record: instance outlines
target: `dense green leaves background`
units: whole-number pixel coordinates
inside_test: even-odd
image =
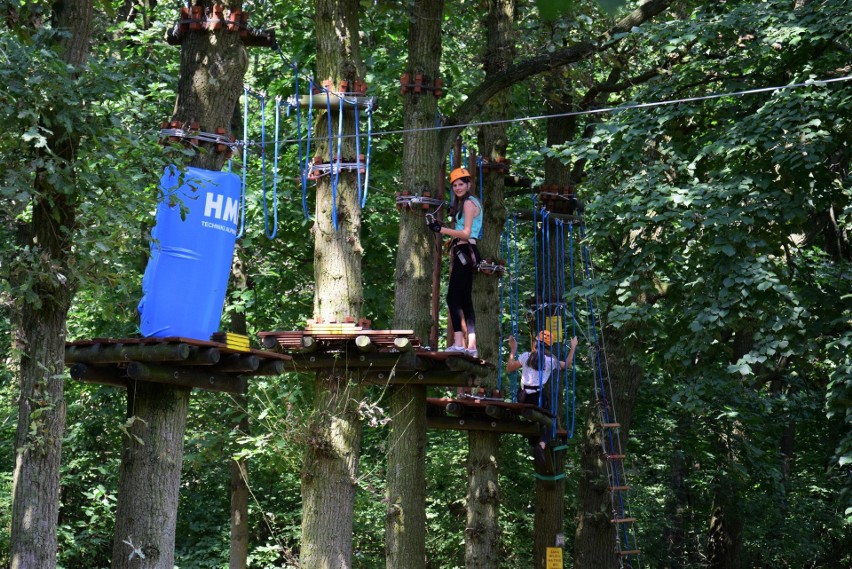
[[[743,520],[741,566],[848,567],[852,562],[852,350],[850,130],[852,97],[848,82],[820,83],[849,74],[849,1],[802,2],[756,1],[678,3],[675,10],[624,37],[617,48],[557,72],[562,96],[580,111],[618,105],[622,111],[578,116],[586,134],[558,147],[545,148],[544,121],[529,119],[511,124],[513,172],[540,182],[544,155],[586,166],[578,191],[586,203],[588,239],[595,265],[594,291],[609,325],[637,330],[635,359],[644,369],[628,448],[633,510],[647,567],[704,567],[710,514],[722,503]],[[143,22],[100,15],[94,56],[82,73],[74,74],[56,59],[50,27],[37,31],[13,24],[0,29],[0,111],[7,135],[0,137],[0,354],[0,473],[0,529],[7,532],[17,394],[10,324],[19,303],[36,301],[29,289],[40,279],[58,278],[13,237],[17,223],[28,218],[35,166],[43,166],[77,197],[80,210],[72,278],[80,284],[68,326],[70,339],[135,335],[136,313],[156,199],[158,174],[181,150],[157,144],[159,122],[170,115],[178,73],[178,49],[161,41],[176,12],[172,6],[157,6]],[[219,393],[195,393],[189,418],[177,541],[179,567],[213,567],[227,564],[230,459],[249,459],[251,567],[287,567],[298,555],[302,437],[312,398],[311,378],[290,374],[270,380],[253,380],[245,410]],[[251,153],[246,234],[238,246],[250,286],[230,293],[223,322],[233,313],[245,314],[251,331],[300,328],[313,312],[313,255],[298,173],[295,119],[283,116],[277,238],[264,237],[259,158]],[[407,21],[396,2],[366,2],[361,23],[368,84],[381,103],[375,115],[370,195],[363,219],[366,314],[377,328],[390,327],[397,215],[393,202],[400,170],[400,117],[399,76],[404,65]],[[68,427],[63,456],[60,566],[70,568],[108,567],[125,402],[119,390],[67,382]],[[429,432],[427,504],[429,567],[463,567],[466,436],[455,432]],[[309,71],[314,46],[309,2],[260,6],[251,14],[255,25],[276,26],[280,51],[252,49],[248,84],[271,99],[294,94],[293,68]],[[365,428],[354,539],[356,567],[383,566],[386,394],[374,390],[363,405]],[[599,33],[625,3],[571,2],[564,12],[544,0],[518,7],[518,53],[532,55]],[[500,459],[504,568],[531,564],[533,477],[523,438],[503,437]],[[444,22],[444,113],[449,115],[481,78],[482,2],[449,1]],[[73,169],[54,163],[45,142],[45,114],[55,117],[84,142]],[[512,108],[517,118],[541,115],[545,82],[536,78],[513,89]],[[566,493],[566,534],[572,547],[575,451],[571,448]],[[613,69],[625,80],[651,74],[601,98],[588,95],[607,84]],[[529,196],[508,197],[511,212],[529,209]],[[709,96],[713,98],[642,108],[631,105]],[[233,429],[241,412],[251,418],[250,434]],[[248,136],[258,140],[260,125],[253,114]],[[0,546],[0,564],[7,562],[6,538]]]

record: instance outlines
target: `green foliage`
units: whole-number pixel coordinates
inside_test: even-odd
[[[848,67],[849,1],[807,2],[797,11],[786,1],[773,1],[684,3],[681,10],[622,37],[621,48],[514,87],[510,104],[514,116],[540,116],[544,97],[560,84],[559,98],[580,109],[712,96],[707,100],[578,117],[570,142],[545,151],[545,121],[527,120],[509,126],[514,173],[542,182],[546,156],[585,168],[579,194],[587,203],[587,229],[597,276],[582,283],[610,326],[637,331],[635,358],[645,369],[628,445],[632,505],[647,566],[702,566],[709,512],[728,488],[744,521],[742,566],[847,567],[852,546],[850,300],[849,236],[852,195],[848,170],[852,98],[845,83],[819,83]],[[175,155],[156,144],[157,124],[171,113],[179,69],[178,50],[161,42],[175,9],[162,4],[149,13],[150,28],[133,21],[111,26],[99,15],[93,58],[77,75],[56,58],[49,29],[0,28],[0,110],[7,132],[0,143],[0,351],[0,445],[2,449],[0,527],[8,534],[17,395],[10,338],[11,318],[20,302],[38,302],[38,285],[56,278],[33,248],[15,241],[20,227],[30,221],[36,169],[76,198],[72,278],[79,286],[68,322],[69,338],[133,336],[160,171]],[[178,566],[211,567],[227,565],[230,460],[249,461],[251,567],[296,567],[301,523],[300,468],[313,392],[311,376],[252,379],[246,409],[219,393],[192,394],[178,523]],[[287,141],[281,143],[277,179],[279,232],[274,241],[264,237],[263,187],[257,154],[249,154],[247,233],[238,244],[247,286],[230,291],[223,321],[245,314],[250,332],[299,327],[313,314],[312,222],[302,215],[294,116],[283,117]],[[402,185],[399,129],[403,126],[398,80],[406,62],[407,20],[394,2],[369,2],[362,14],[363,48],[370,92],[381,100],[374,124],[370,196],[363,214],[365,313],[379,329],[391,324],[397,223],[393,193]],[[125,395],[112,388],[67,383],[68,431],[63,458],[59,563],[65,568],[109,566]],[[430,567],[463,567],[466,434],[434,431],[427,450],[427,548]],[[251,21],[276,28],[280,52],[252,49],[248,85],[284,99],[294,92],[292,62],[309,74],[315,47],[310,3],[256,6]],[[519,8],[519,55],[539,55],[596,35],[626,2],[540,2]],[[531,565],[533,475],[525,440],[509,435],[500,442],[503,567]],[[444,21],[442,113],[451,113],[482,78],[482,3],[464,0],[449,4]],[[355,567],[372,568],[383,564],[385,427],[365,428],[355,523]],[[47,142],[58,125],[83,142],[72,166],[58,161]],[[566,536],[572,536],[577,458],[571,447],[566,490]],[[532,290],[529,224],[522,224],[521,290]],[[745,95],[714,95],[804,82],[811,86]],[[610,78],[631,88],[583,99]],[[529,211],[528,195],[509,197],[510,211]],[[366,402],[381,417],[382,396],[371,392]],[[248,136],[259,139],[261,125],[253,115]],[[241,415],[250,417],[250,433],[235,428]],[[8,546],[0,544],[0,565],[8,564]],[[630,82],[653,68],[652,80]],[[780,442],[794,434],[792,452]],[[581,385],[581,404],[590,386]]]

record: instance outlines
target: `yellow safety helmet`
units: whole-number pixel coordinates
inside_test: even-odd
[[[450,184],[452,184],[458,179],[466,177],[471,178],[471,174],[467,169],[463,168],[455,168],[450,174]]]
[[[543,330],[538,333],[537,340],[549,347],[552,343],[552,336],[550,330]]]

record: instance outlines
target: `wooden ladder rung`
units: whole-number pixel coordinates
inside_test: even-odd
[[[607,460],[620,460],[625,458],[625,454],[606,454],[605,456]]]
[[[630,487],[625,485],[626,486],[612,486],[608,487],[609,492],[618,491],[627,491],[631,488]]]
[[[628,518],[617,518],[611,519],[611,523],[617,524],[626,523],[634,523],[636,520],[636,518],[632,517]]]
[[[642,552],[639,550],[624,550],[617,553],[621,556],[638,555]]]
[[[621,426],[620,423],[602,423],[599,425],[603,428],[618,428]]]

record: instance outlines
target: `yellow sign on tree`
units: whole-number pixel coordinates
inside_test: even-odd
[[[546,554],[546,569],[563,569],[563,560],[562,549],[558,547],[547,547]]]

